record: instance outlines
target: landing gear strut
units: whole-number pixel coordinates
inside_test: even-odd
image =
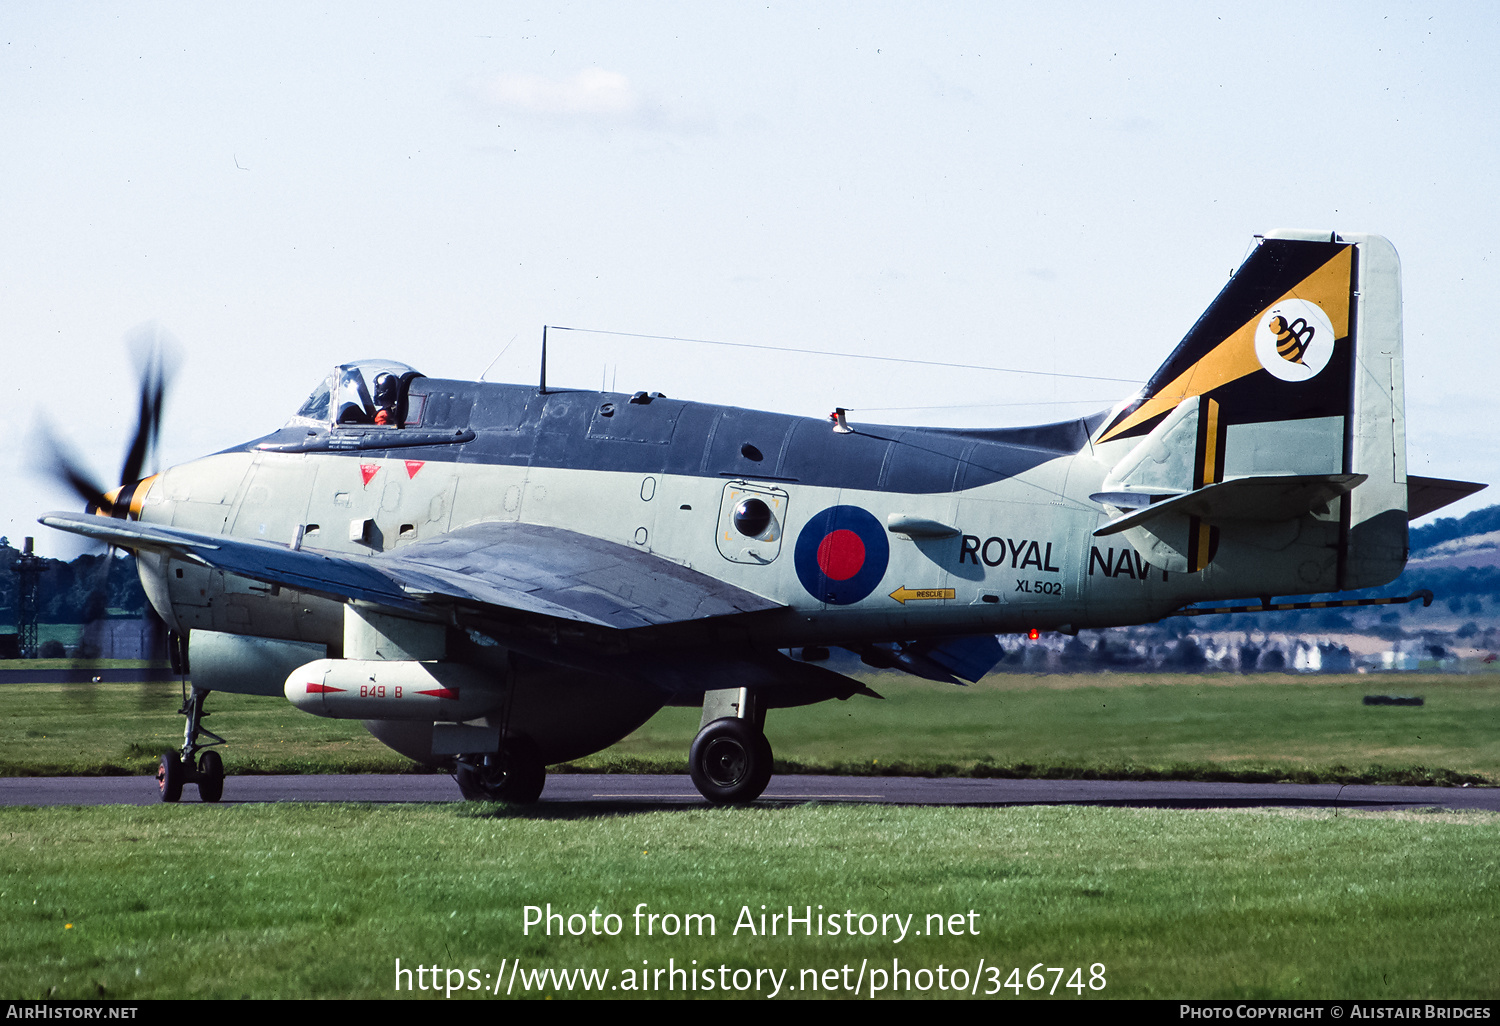
[[[499,752],[460,756],[454,776],[465,799],[500,801],[518,804],[529,804],[537,801],[545,784],[546,770],[534,743],[524,736],[512,736],[503,739]]]
[[[202,711],[209,690],[194,686],[185,697],[179,713],[187,717],[181,753],[168,750],[162,754],[156,775],[162,802],[179,802],[184,784],[197,784],[201,801],[215,804],[223,797],[224,769],[222,758],[210,746],[225,744],[225,740],[202,725],[202,720],[211,714]],[[199,744],[200,736],[210,739],[207,743]]]
[[[740,688],[705,693],[703,724],[690,749],[689,762],[691,778],[701,794],[711,802],[722,804],[749,803],[761,795],[772,777],[773,753],[763,731],[765,711],[750,689]]]

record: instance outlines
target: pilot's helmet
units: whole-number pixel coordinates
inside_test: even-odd
[[[374,384],[374,400],[377,406],[386,407],[392,407],[398,402],[399,378],[387,372],[382,372],[376,376]]]

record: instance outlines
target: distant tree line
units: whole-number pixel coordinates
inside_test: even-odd
[[[137,574],[135,560],[127,553],[118,552],[112,557],[108,553],[84,554],[71,561],[43,559],[44,566],[39,583],[38,621],[48,623],[86,623],[102,618],[107,610],[115,610],[121,615],[136,617],[144,614],[147,602]],[[16,625],[17,577],[14,567],[20,552],[6,537],[0,537],[0,625]]]

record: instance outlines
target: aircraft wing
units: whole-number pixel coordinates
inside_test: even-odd
[[[623,629],[667,624],[779,608],[780,604],[643,551],[565,529],[513,522],[489,522],[470,526],[372,558],[369,562],[400,578],[408,589],[425,586],[435,593],[487,604]]]
[[[624,630],[780,608],[780,604],[640,550],[563,529],[511,522],[481,523],[389,552],[363,557],[94,515],[59,512],[42,516],[40,523],[133,550],[155,551],[251,579],[339,599],[352,598],[410,612],[455,603]]]

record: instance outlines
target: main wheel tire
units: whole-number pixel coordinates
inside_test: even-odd
[[[460,761],[455,776],[463,797],[468,800],[487,800],[528,805],[537,801],[545,785],[546,769],[534,744],[526,737],[511,737],[505,741],[501,752],[476,757],[481,761],[475,763]]]
[[[174,803],[180,800],[185,777],[185,768],[175,752],[167,751],[162,754],[159,763],[157,778],[161,801],[170,803]]]
[[[197,771],[200,799],[207,803],[218,803],[222,798],[225,774],[222,759],[216,751],[205,751],[199,758]]]
[[[690,776],[701,794],[711,802],[727,804],[751,802],[761,795],[771,779],[773,758],[771,746],[763,733],[743,719],[723,718],[708,724],[695,738],[689,754]]]

